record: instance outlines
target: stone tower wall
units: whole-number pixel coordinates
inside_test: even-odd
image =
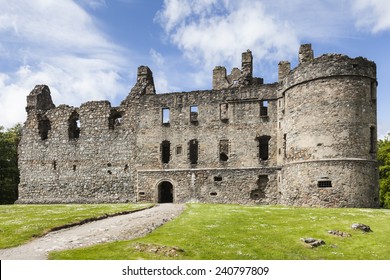
[[[281,116],[281,123],[282,129],[279,135],[279,144],[283,146],[282,196],[281,200],[286,204],[330,206],[341,206],[374,207],[378,205],[378,194],[377,175],[377,165],[375,160],[376,124],[376,75],[375,64],[361,58],[353,59],[339,55],[326,55],[312,60],[305,60],[283,80],[282,102],[284,106]]]

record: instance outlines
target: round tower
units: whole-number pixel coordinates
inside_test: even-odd
[[[280,80],[281,92],[279,105],[284,107],[279,110],[281,125],[279,136],[280,149],[279,154],[282,167],[280,183],[281,204],[298,205],[332,207],[378,207],[379,203],[378,172],[376,156],[377,125],[376,118],[376,67],[375,63],[360,57],[353,59],[343,55],[329,54],[314,58],[310,45],[303,45],[300,50],[299,65]]]

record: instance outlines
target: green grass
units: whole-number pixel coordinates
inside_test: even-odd
[[[181,216],[159,228],[147,236],[136,240],[115,242],[80,249],[50,253],[50,259],[194,259],[198,260],[221,259],[291,259],[295,260],[306,259],[312,260],[323,259],[376,259],[390,259],[390,211],[377,209],[341,209],[299,208],[268,206],[257,207],[253,206],[223,205],[189,204],[186,210]],[[299,240],[305,237],[322,238],[327,244],[316,248],[309,248]],[[364,233],[350,229],[353,223],[363,223],[369,225],[374,232]],[[344,238],[328,234],[327,230],[337,230],[349,232],[353,236]],[[170,250],[177,253],[172,256],[165,255]]]
[[[102,204],[84,205],[73,204],[69,205],[0,205],[0,249],[17,246],[27,242],[35,237],[41,236],[56,227],[80,222],[84,220],[122,212],[132,211],[150,206],[152,204]]]

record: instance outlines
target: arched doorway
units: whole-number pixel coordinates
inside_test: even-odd
[[[158,186],[158,203],[173,203],[173,184],[168,181],[162,181]]]

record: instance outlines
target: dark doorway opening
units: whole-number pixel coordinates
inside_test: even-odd
[[[158,203],[173,203],[173,186],[170,182],[166,181],[164,181],[160,183],[158,187]]]

